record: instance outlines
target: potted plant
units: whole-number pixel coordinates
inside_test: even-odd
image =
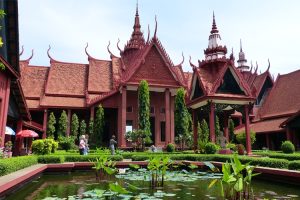
[[[13,145],[11,141],[9,141],[5,143],[5,150],[7,154],[8,159],[9,158],[12,157],[12,147]]]
[[[244,155],[245,152],[245,148],[243,144],[237,144],[237,148],[239,156],[240,155]]]

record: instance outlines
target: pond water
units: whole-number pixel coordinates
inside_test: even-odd
[[[117,182],[121,185],[128,188],[133,185],[139,188],[135,192],[135,198],[131,194],[127,195],[121,195],[112,199],[146,199],[150,200],[159,199],[186,199],[188,200],[193,199],[197,200],[204,199],[223,199],[219,196],[220,190],[217,186],[210,189],[207,188],[212,179],[220,177],[220,174],[214,174],[203,172],[189,172],[182,170],[184,171],[170,172],[167,173],[164,187],[154,189],[150,189],[149,172],[143,171],[139,171],[135,172],[129,171],[124,174],[114,176],[109,178],[105,181],[96,181],[94,172],[77,172],[57,174],[45,174],[41,176],[6,198],[8,200],[63,200],[83,199],[87,200],[100,199],[110,199],[112,193],[108,191],[109,187],[109,183],[113,183]],[[256,199],[300,199],[300,192],[299,188],[300,187],[282,184],[278,184],[256,180],[253,180],[253,187]]]

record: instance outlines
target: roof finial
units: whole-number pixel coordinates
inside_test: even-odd
[[[270,61],[268,57],[268,66],[267,71],[269,71],[270,67]]]
[[[154,38],[156,38],[157,28],[157,16],[155,14],[155,25]]]
[[[243,52],[242,47],[242,40],[240,38],[240,52]]]
[[[214,11],[213,12],[213,20],[211,34],[216,33],[218,33],[219,32],[216,25]]]
[[[140,15],[138,13],[138,0],[137,0],[136,5],[136,16]]]
[[[233,47],[232,46],[232,51],[230,55],[230,61],[231,59],[234,63],[235,58],[234,57]]]
[[[146,43],[150,42],[149,41],[150,35],[150,28],[148,23],[148,31],[147,42]]]
[[[120,40],[118,37],[117,47],[120,52],[121,55],[123,52],[119,46]]]
[[[51,60],[52,60],[52,56],[51,58],[49,51],[50,53],[51,48],[50,44],[49,47],[47,51],[47,54],[50,59]]]
[[[20,53],[19,52],[19,57],[23,54],[24,50],[24,46],[22,45],[21,49],[22,49]]]
[[[110,40],[107,47],[107,49],[109,53],[111,58],[116,57],[110,50],[109,48],[110,46]]]
[[[194,72],[197,68],[191,61],[191,57],[190,55],[189,61],[191,68],[192,66],[192,68]]]
[[[31,56],[25,61],[28,61],[29,62],[32,58],[34,54],[34,49],[32,49],[31,54]]]

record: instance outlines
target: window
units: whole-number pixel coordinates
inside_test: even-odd
[[[133,121],[131,120],[127,120],[126,123],[126,133],[133,130]]]
[[[155,113],[155,109],[154,106],[151,106],[150,109],[150,113],[153,114]]]
[[[132,106],[128,106],[127,109],[128,114],[129,113],[133,112],[133,107]]]
[[[160,123],[161,135],[161,141],[164,142],[165,142],[165,121],[161,121]]]
[[[163,113],[161,114],[165,113],[165,108],[163,106],[160,110],[160,113]]]

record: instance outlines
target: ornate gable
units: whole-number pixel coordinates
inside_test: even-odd
[[[217,89],[216,92],[217,93],[234,94],[245,95],[244,89],[242,87],[238,82],[238,78],[236,74],[232,74],[234,73],[229,69],[231,68],[227,68],[226,72],[223,75],[223,79],[222,77],[221,83]]]
[[[152,45],[151,48],[144,57],[140,65],[135,72],[131,77],[128,82],[139,82],[142,80],[147,80],[150,84],[169,85],[180,86],[179,82],[175,79],[175,75],[173,74],[165,61],[160,53],[158,49],[155,45]]]

